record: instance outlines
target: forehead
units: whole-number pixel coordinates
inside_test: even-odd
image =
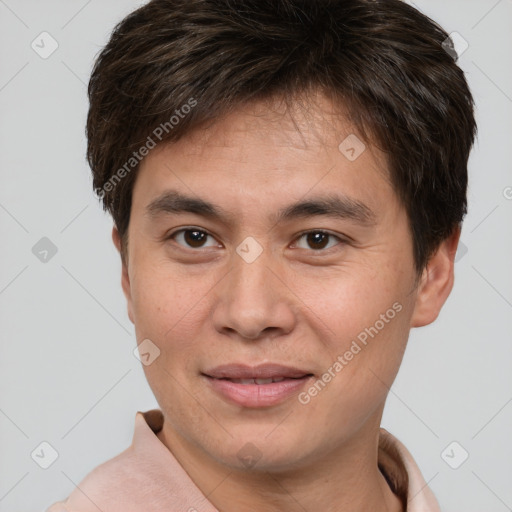
[[[160,145],[149,153],[141,164],[135,186],[134,201],[140,196],[144,196],[145,206],[159,197],[166,188],[182,190],[187,195],[200,194],[203,199],[210,198],[212,203],[229,203],[232,207],[249,208],[252,204],[282,206],[289,200],[339,193],[376,211],[394,199],[388,176],[387,161],[383,154],[359,135],[343,110],[335,107],[326,97],[318,96],[308,102],[304,100],[288,105],[278,100],[249,103],[208,125],[192,131],[175,142]]]
[[[363,142],[364,138],[350,120],[349,110],[342,105],[335,104],[323,94],[316,92],[289,101],[278,96],[243,104],[230,113],[205,124],[185,135],[181,141],[181,149],[192,155],[214,150],[220,156],[225,156],[228,160],[235,152],[238,156],[237,161],[243,162],[246,155],[243,150],[246,144],[263,148],[284,149],[278,153],[289,158],[295,154],[301,158],[313,158],[333,147],[338,149],[340,144],[348,138],[353,142],[347,146],[356,144],[358,152],[368,145]],[[384,170],[387,165],[383,154],[370,144],[372,156],[379,161],[378,168]],[[348,157],[354,156],[347,152]]]

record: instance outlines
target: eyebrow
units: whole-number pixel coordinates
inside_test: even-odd
[[[360,201],[344,195],[332,194],[326,196],[311,197],[306,200],[300,200],[282,209],[270,217],[277,223],[305,217],[323,216],[352,221],[363,226],[369,227],[375,225],[377,221],[377,215],[365,204]],[[205,200],[195,197],[189,196],[174,190],[168,190],[147,205],[146,210],[150,217],[156,217],[162,214],[173,214],[192,213],[221,222],[233,224],[236,216]]]

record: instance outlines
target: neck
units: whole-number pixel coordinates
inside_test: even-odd
[[[295,464],[294,467],[279,470],[271,469],[257,470],[256,465],[253,469],[242,470],[221,464],[190,443],[171,428],[169,423],[164,422],[164,427],[158,436],[173,454],[200,490],[220,512],[252,512],[257,509],[272,512],[303,512],[307,510],[321,510],[325,512],[403,512],[399,498],[394,495],[378,467],[378,453],[379,425],[368,426],[347,443],[313,459]]]

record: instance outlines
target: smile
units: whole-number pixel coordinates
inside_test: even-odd
[[[241,407],[258,408],[268,407],[280,404],[300,392],[313,377],[313,373],[305,369],[276,363],[265,363],[254,365],[234,362],[210,368],[201,373],[210,390],[224,401]]]

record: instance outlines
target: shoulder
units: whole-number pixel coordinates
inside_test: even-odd
[[[128,448],[117,456],[101,464],[95,468],[83,478],[71,493],[66,500],[54,504],[45,512],[95,512],[106,509],[110,510],[123,494],[127,497],[126,490],[130,489],[130,481],[136,481],[139,473],[139,467],[134,462],[132,450]]]
[[[166,452],[153,431],[155,421],[161,418],[155,414],[160,411],[153,410],[145,413],[136,412],[134,434],[132,443],[128,448],[111,459],[97,466],[78,483],[66,500],[54,504],[45,512],[97,512],[101,510],[129,512],[131,510],[141,510],[141,506],[148,505],[147,494],[154,490],[154,483],[161,475],[154,474],[159,472],[153,461],[159,457],[165,457]]]
[[[197,510],[197,512],[211,512],[215,510],[191,480],[170,451],[159,439],[157,435],[163,425],[163,416],[160,410],[153,410],[143,413],[139,411],[136,415],[133,441],[130,447],[115,457],[101,464],[91,471],[76,487],[66,500],[52,505],[46,512],[122,512],[137,512],[151,510]]]

